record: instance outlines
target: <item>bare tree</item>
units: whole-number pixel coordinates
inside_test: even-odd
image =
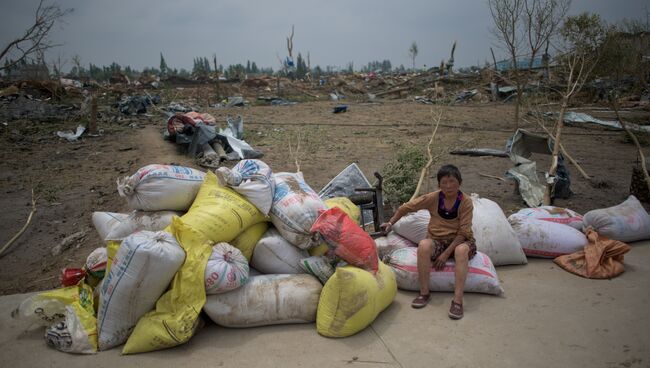
[[[415,70],[415,60],[419,52],[418,47],[415,41],[413,41],[408,51],[409,53],[410,58],[411,56],[413,66],[413,70]]]
[[[548,174],[547,184],[543,202],[546,206],[551,204],[551,197],[558,166],[558,158],[561,145],[561,136],[564,123],[564,116],[571,100],[582,88],[587,81],[598,62],[601,54],[602,44],[605,40],[606,30],[603,22],[597,14],[582,13],[576,16],[568,17],[561,30],[563,41],[563,49],[558,59],[565,70],[566,85],[563,91],[558,91],[562,97],[554,134],[554,140],[551,165]]]
[[[512,72],[516,86],[517,99],[515,107],[515,129],[519,126],[523,93],[536,56],[538,56],[541,49],[548,45],[568,11],[571,0],[487,0],[494,23],[493,34],[501,45],[508,53],[511,61]],[[520,57],[525,53],[530,57],[526,72],[522,71],[520,67]]]
[[[55,24],[62,21],[64,17],[73,11],[73,9],[62,9],[56,4],[46,4],[44,0],[40,0],[39,4],[36,10],[33,24],[26,29],[23,35],[18,37],[5,46],[0,53],[0,71],[11,68],[23,61],[32,57],[42,55],[47,50],[60,45],[52,42],[49,38],[50,33]]]
[[[514,77],[517,89],[517,103],[515,109],[515,128],[518,128],[519,122],[519,109],[520,93],[522,88],[520,74],[517,61],[523,37],[520,25],[524,6],[524,0],[488,0],[488,4],[494,24],[492,32],[503,48],[507,51],[512,62]]]

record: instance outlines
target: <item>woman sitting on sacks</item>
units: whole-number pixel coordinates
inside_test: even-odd
[[[402,217],[409,213],[424,209],[428,210],[431,216],[427,230],[427,237],[419,242],[417,253],[417,265],[420,290],[419,296],[412,301],[412,308],[422,308],[430,301],[429,280],[431,261],[436,270],[442,270],[449,258],[455,258],[455,288],[454,295],[449,312],[449,317],[453,319],[459,319],[463,317],[463,292],[469,266],[469,260],[473,258],[477,251],[472,231],[472,225],[473,205],[470,197],[463,194],[459,189],[462,182],[461,173],[455,165],[443,165],[437,173],[439,190],[420,196],[400,206],[395,214],[388,222],[381,225],[386,232],[390,231],[392,226]]]

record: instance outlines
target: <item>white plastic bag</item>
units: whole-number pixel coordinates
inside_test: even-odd
[[[540,220],[515,214],[513,214],[508,219],[519,240],[525,254],[530,257],[549,258],[555,258],[562,255],[570,254],[583,249],[588,242],[586,236],[581,232],[569,226],[558,223]]]
[[[227,243],[222,242],[213,246],[213,250],[207,263],[205,271],[205,286],[206,294],[215,294],[227,292],[235,289],[245,284],[249,278],[249,267],[248,262],[239,249],[232,246]]]
[[[270,227],[256,245],[251,260],[251,266],[264,274],[293,274],[306,273],[300,266],[300,261],[304,258],[310,257],[307,252],[294,246],[281,236],[277,229]]]
[[[272,178],[272,171],[270,167],[262,161],[253,159],[247,159],[241,161],[231,169],[225,167],[221,167],[216,170],[217,177],[221,185],[230,187],[245,197],[265,215],[271,210],[275,188],[275,184]]]
[[[514,232],[500,206],[496,203],[486,198],[480,198],[477,194],[473,193],[471,197],[473,204],[473,208],[472,230],[478,251],[486,254],[491,260],[495,266],[514,264],[526,264],[527,260],[516,233]]]
[[[559,223],[568,225],[578,230],[582,230],[583,226],[583,216],[569,209],[560,207],[550,206],[540,206],[542,207],[530,208],[525,208],[520,210],[515,214],[519,215],[534,218],[541,220]]]
[[[97,335],[90,336],[81,319],[84,318],[95,321],[94,315],[88,313],[84,316],[79,316],[80,310],[76,309],[69,305],[65,309],[65,318],[46,329],[45,338],[47,345],[60,351],[69,353],[86,354],[92,354],[96,353],[97,345]]]
[[[203,181],[205,173],[191,168],[171,165],[158,165],[154,164],[143,167],[130,177],[126,177],[117,180],[117,187],[119,195],[126,198],[131,209],[149,211],[171,210],[176,211],[187,211],[192,204]]]
[[[320,210],[326,210],[327,207],[323,200],[305,183],[302,173],[277,173],[273,174],[273,178],[275,185],[275,191],[273,200],[273,204],[270,214],[271,220],[282,236],[292,244],[302,249],[307,249],[314,245],[310,240],[310,231],[311,227],[318,217]]]
[[[481,252],[478,252],[469,262],[469,268],[464,290],[466,292],[472,292],[499,295],[503,293],[496,271],[489,257]],[[400,289],[418,291],[419,287],[417,267],[417,248],[405,248],[395,250],[389,255],[385,261],[394,271],[397,284]],[[453,259],[449,259],[442,270],[438,271],[433,268],[430,269],[429,286],[429,290],[434,291],[440,291],[453,292],[455,283],[455,264]]]
[[[601,235],[617,240],[625,242],[631,242],[650,238],[650,216],[635,196],[630,195],[627,200],[617,206],[589,211],[584,216],[584,227],[592,227]]]
[[[305,274],[299,275],[288,275],[263,275],[251,277],[248,283],[240,288],[224,294],[208,295],[206,303],[203,309],[216,324],[227,327],[241,328],[279,324],[302,323],[310,323],[316,321],[316,313],[322,286],[314,276]]]
[[[428,210],[420,210],[402,217],[402,218],[393,225],[392,229],[399,235],[407,239],[416,244],[427,237],[428,230],[428,226],[430,219],[430,214]]]
[[[92,222],[100,237],[103,241],[114,240],[121,240],[135,232],[143,230],[152,231],[159,231],[164,229],[171,224],[172,216],[182,216],[184,212],[172,211],[134,211],[130,213],[93,212],[92,217]]]
[[[99,335],[99,350],[105,350],[119,345],[125,342],[141,316],[153,309],[157,301],[167,288],[170,282],[185,259],[185,253],[172,234],[163,231],[157,232],[142,231],[131,235],[123,240],[101,289],[97,323]]]

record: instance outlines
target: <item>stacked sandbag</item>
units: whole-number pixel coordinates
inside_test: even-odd
[[[587,212],[584,216],[584,228],[592,227],[600,235],[616,240],[624,242],[631,242],[650,238],[650,216],[635,196],[630,195],[627,200],[618,205],[612,207],[594,210]]]
[[[192,204],[205,177],[205,173],[191,168],[171,165],[159,165],[155,164],[143,167],[134,174],[117,180],[117,187],[119,195],[127,199],[130,208],[135,210],[152,211],[170,210],[175,211],[186,211]]]
[[[134,211],[130,213],[124,213],[102,212],[98,211],[92,213],[92,222],[100,237],[103,241],[114,240],[121,240],[137,231],[145,230],[150,231],[159,231],[165,229],[171,222],[173,216],[181,216],[184,212],[172,211]]]
[[[121,353],[126,354],[140,353],[169,348],[186,343],[194,335],[199,325],[199,314],[205,303],[206,299],[205,284],[205,270],[208,258],[212,253],[212,247],[213,243],[200,232],[184,223],[180,218],[175,217],[169,229],[170,233],[175,237],[185,253],[185,260],[174,276],[168,290],[161,296],[155,304],[155,309],[150,311],[139,319]]]
[[[221,242],[230,242],[238,236],[246,229],[255,224],[266,221],[266,217],[252,204],[244,197],[230,188],[222,186],[218,183],[216,175],[212,172],[208,172],[192,206],[186,214],[182,216],[183,223],[197,230],[203,234],[210,240],[216,243]]]
[[[515,214],[517,215],[525,217],[535,218],[539,220],[547,221],[564,224],[572,227],[578,230],[582,230],[583,226],[583,216],[574,211],[566,208],[553,206],[540,206],[542,207],[530,208],[525,208],[520,210]]]
[[[581,232],[569,226],[559,223],[541,220],[525,216],[514,214],[507,219],[517,235],[522,248],[525,254],[530,257],[549,258],[555,258],[559,256],[576,252],[583,249],[588,242],[586,236]]]
[[[378,268],[378,257],[376,247],[372,238],[354,221],[342,210],[338,207],[334,207],[322,212],[311,228],[311,232],[319,234],[330,247],[334,249],[334,254],[350,264],[372,272],[376,272]]]
[[[300,263],[302,259],[309,257],[307,252],[293,245],[283,238],[277,229],[270,227],[258,242],[255,247],[251,261],[251,266],[257,270],[265,274],[293,274],[306,273],[301,267]]]
[[[261,275],[251,277],[247,284],[233,291],[223,294],[209,295],[203,309],[206,313],[216,324],[226,327],[240,328],[280,324],[303,323],[310,323],[316,321],[316,313],[322,288],[321,284],[315,277],[306,274],[296,275],[285,275]]]
[[[328,337],[346,337],[358,333],[370,325],[380,313],[390,305],[394,299],[397,291],[397,287],[394,274],[388,266],[380,262],[377,273],[375,274],[354,266],[346,266],[337,268],[335,273],[329,279],[323,288],[318,305],[316,321],[318,334]]]
[[[206,266],[205,273],[205,286],[206,294],[215,294],[224,293],[240,287],[248,282],[249,276],[249,268],[248,261],[238,249],[228,244],[222,242],[213,246],[212,252]]]
[[[275,192],[273,200],[273,204],[270,214],[271,220],[282,236],[292,244],[302,249],[307,249],[315,245],[310,240],[310,231],[311,227],[318,217],[320,210],[325,210],[327,207],[321,198],[305,182],[302,173],[277,173],[273,174],[273,178],[275,185]]]
[[[239,162],[231,169],[222,166],[215,171],[221,185],[230,187],[246,198],[260,210],[264,215],[268,215],[272,207],[275,188],[275,184],[272,178],[272,171],[270,167],[262,161],[254,159],[246,159]]]
[[[485,253],[478,252],[469,262],[469,267],[466,281],[464,291],[497,295],[503,293],[496,271],[489,257]],[[393,251],[385,260],[386,264],[390,266],[395,275],[397,284],[400,289],[417,291],[420,290],[418,278],[417,261],[417,248],[404,248]],[[429,290],[436,291],[453,292],[455,283],[455,263],[453,259],[449,259],[446,263],[444,268],[438,271],[431,266],[429,280]]]
[[[173,236],[166,232],[158,232],[140,231],[124,239],[114,259],[109,273],[103,283],[101,288],[97,322],[99,335],[99,350],[105,350],[120,345],[126,341],[141,316],[150,311],[155,305],[184,261],[185,253]]]
[[[487,255],[495,266],[515,264],[526,264],[527,260],[516,233],[513,230],[501,208],[497,203],[486,198],[481,198],[474,192],[471,196],[473,207],[472,230],[474,236],[477,250]]]
[[[417,244],[399,235],[393,231],[391,231],[385,236],[374,239],[376,246],[379,259],[383,259],[395,250],[410,247],[417,247]]]

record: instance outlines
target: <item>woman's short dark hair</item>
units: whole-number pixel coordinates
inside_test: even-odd
[[[437,179],[439,184],[443,177],[450,176],[454,177],[458,180],[459,184],[462,184],[462,179],[461,174],[459,170],[456,166],[450,164],[446,165],[445,165],[440,168],[437,174]]]

